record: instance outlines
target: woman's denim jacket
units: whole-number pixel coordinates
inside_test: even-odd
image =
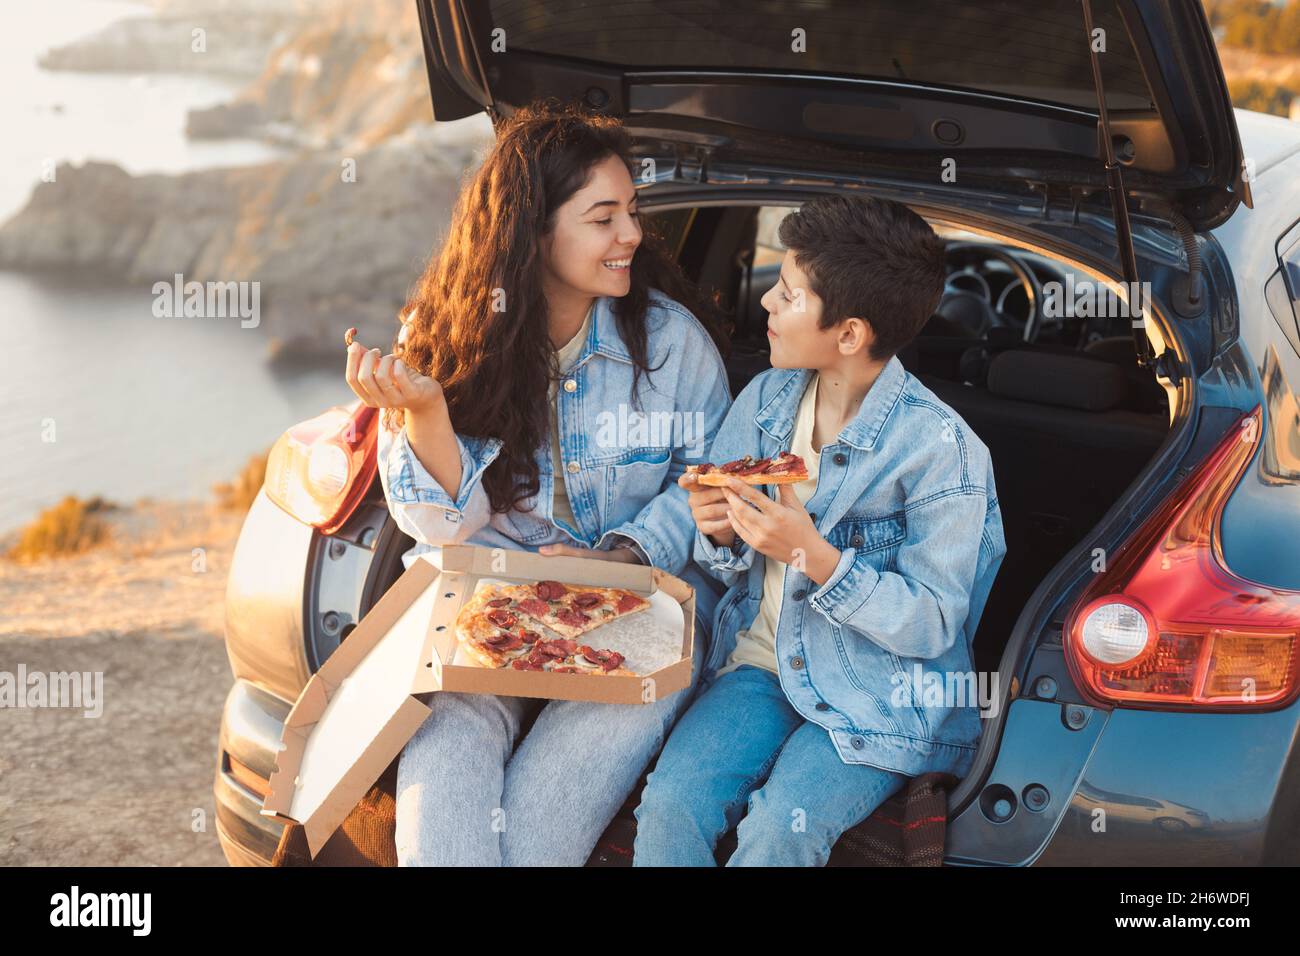
[[[622,537],[632,540],[649,562],[696,585],[698,610],[711,612],[716,599],[715,584],[690,563],[694,529],[685,491],[675,483],[688,465],[702,461],[731,401],[725,369],[717,348],[697,319],[686,308],[653,289],[646,315],[648,372],[638,381],[639,409],[632,406],[633,363],[612,312],[613,298],[597,298],[586,344],[557,389],[560,442],[567,473],[563,476],[576,527],[556,519],[552,511],[554,476],[549,431],[535,454],[540,474],[540,493],[505,513],[493,513],[480,478],[501,450],[501,439],[457,434],[463,479],[454,501],[421,464],[410,447],[404,429],[395,434],[380,426],[378,444],[379,475],[390,511],[400,529],[417,542],[403,557],[408,568],[417,555],[445,544],[460,543],[535,551],[542,544],[560,543],[606,551]]]
[[[972,763],[980,732],[978,681],[972,666],[971,640],[1006,547],[989,451],[963,420],[892,358],[873,384],[852,421],[822,450],[816,489],[806,506],[821,534],[842,554],[830,578],[821,586],[791,565],[787,569],[776,637],[778,676],[789,702],[805,718],[827,729],[841,759],[913,775],[935,770],[963,775]],[[718,464],[747,455],[769,456],[788,448],[798,403],[813,373],[807,370],[771,369],[754,378],[737,399],[710,448],[709,460]],[[694,557],[730,588],[717,604],[705,680],[714,676],[734,647],[736,632],[754,621],[762,595],[765,559],[737,537],[734,548],[717,547],[697,531]]]

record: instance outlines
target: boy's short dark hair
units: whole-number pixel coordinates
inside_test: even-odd
[[[894,355],[916,336],[938,306],[946,279],[945,244],[925,220],[900,202],[857,195],[826,195],[811,199],[784,219],[779,228],[780,241],[795,254],[795,261],[809,277],[812,290],[824,304],[819,326],[827,330],[852,315],[868,321],[876,338],[869,355],[878,360]]]

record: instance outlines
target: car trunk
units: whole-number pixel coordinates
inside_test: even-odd
[[[1171,6],[1151,0],[1092,0],[1111,52],[1101,61],[1110,125],[1101,123],[1078,0],[1006,0],[984,5],[922,0],[905,5],[873,0],[782,5],[753,0],[735,2],[491,0],[468,11],[458,0],[421,0],[419,5],[435,115],[442,122],[487,109],[497,120],[539,96],[557,96],[621,118],[635,135],[640,154],[657,159],[641,208],[686,210],[689,224],[678,244],[687,273],[716,290],[737,315],[761,295],[742,253],[753,237],[725,213],[727,204],[793,203],[819,192],[854,188],[907,202],[929,218],[948,218],[1042,252],[1054,249],[1095,276],[1118,282],[1125,239],[1112,220],[1115,203],[1133,205],[1140,217],[1134,231],[1164,230],[1175,215],[1197,230],[1213,228],[1249,197],[1236,131],[1211,36],[1198,4]],[[973,650],[978,671],[1001,670],[1005,694],[1025,659],[1020,652],[1051,632],[1069,588],[1066,556],[1084,547],[1116,545],[1138,509],[1129,503],[1157,480],[1158,463],[1177,452],[1171,438],[1186,423],[1195,373],[1162,314],[1163,364],[1141,371],[1151,388],[1158,373],[1176,401],[1174,413],[1143,407],[1086,408],[1004,395],[940,373],[914,352],[900,355],[906,368],[967,420],[991,451],[1009,549],[982,615]],[[741,331],[727,359],[733,394],[767,365],[764,344]],[[949,801],[955,810],[970,798],[996,751],[1001,722],[990,721],[975,768]],[[1091,361],[1136,371],[1134,341],[1126,336],[1092,349]],[[638,786],[601,843],[629,856]],[[1154,281],[1157,304],[1173,286],[1175,269],[1142,259],[1142,278]],[[397,534],[377,562],[395,581],[408,541]],[[801,58],[786,52],[795,29],[832,42]],[[1104,168],[1102,128],[1109,129],[1125,180]],[[953,157],[959,182],[942,182],[934,170]],[[1071,217],[1079,228],[1077,248],[1061,224]],[[622,862],[599,847],[592,862]]]
[[[1075,254],[1096,273],[1133,283],[1138,277],[1129,216],[1180,223],[1183,241],[1222,222],[1250,195],[1236,125],[1208,22],[1199,4],[1170,4],[1157,0],[913,0],[905,5],[889,0],[490,0],[469,6],[457,0],[419,0],[433,110],[440,121],[486,110],[498,120],[539,97],[556,97],[622,119],[651,163],[642,208],[676,194],[679,207],[698,197],[802,195],[860,188],[903,200],[924,213],[983,215],[983,227],[1042,246],[1068,243],[1061,221],[1093,219],[1111,234]],[[904,363],[969,422],[992,450],[1009,548],[975,642],[979,667],[996,665],[1036,584],[1087,535],[1141,473],[1169,432],[1169,418],[1139,408],[1081,409],[1061,403],[1047,374],[1042,396],[1008,397],[940,376],[904,355]],[[1103,356],[1179,381],[1184,352],[1165,343],[1157,358],[1140,323],[1133,323],[1134,349],[1112,342]],[[696,270],[726,297],[733,293],[735,236],[695,244],[713,257]],[[733,391],[764,366],[763,341],[740,344],[730,362]]]

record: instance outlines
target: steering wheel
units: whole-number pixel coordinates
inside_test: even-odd
[[[935,313],[973,338],[985,338],[992,327],[1007,327],[1020,334],[1026,344],[1035,342],[1043,322],[1043,295],[1040,283],[1032,271],[1015,255],[1001,248],[974,242],[961,242],[948,244],[945,254],[949,269],[943,297]],[[1023,321],[1000,311],[993,305],[987,282],[976,267],[989,259],[1005,263],[1025,291],[1030,307],[1028,319]]]

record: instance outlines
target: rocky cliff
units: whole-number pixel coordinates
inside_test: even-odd
[[[181,175],[132,176],[113,164],[60,165],[54,182],[38,184],[28,205],[0,228],[0,268],[97,274],[125,283],[149,286],[182,273],[185,282],[260,282],[261,316],[284,356],[337,355],[344,329],[355,324],[365,341],[387,344],[394,330],[393,320],[444,230],[464,171],[490,138],[491,125],[484,121],[413,128],[379,145],[347,155],[336,151],[303,152],[293,159],[253,167],[205,170]]]

